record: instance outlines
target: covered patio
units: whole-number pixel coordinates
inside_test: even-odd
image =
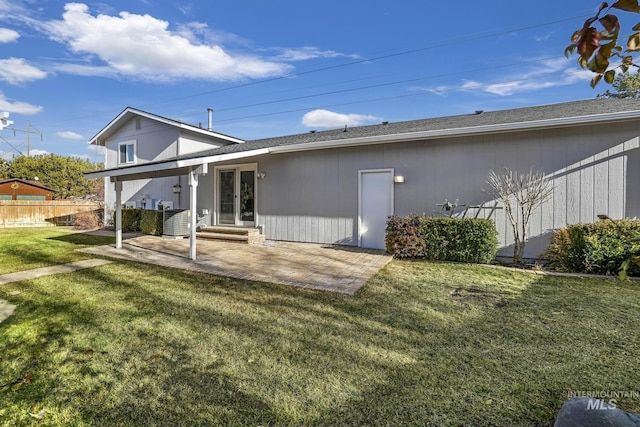
[[[267,241],[261,244],[245,245],[237,243],[214,241],[198,241],[197,260],[191,257],[191,249],[189,240],[169,240],[154,236],[144,236],[130,237],[126,236],[119,248],[110,245],[81,249],[86,253],[187,270],[247,280],[268,282],[310,289],[336,292],[352,295],[392,259],[384,251],[343,246],[275,241]]]

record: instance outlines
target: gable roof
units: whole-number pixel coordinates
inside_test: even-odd
[[[139,176],[143,174],[162,176],[170,170],[182,173],[190,167],[201,165],[271,153],[290,152],[422,140],[420,141],[475,135],[584,125],[591,124],[640,119],[640,99],[613,99],[597,98],[588,100],[488,112],[475,112],[471,114],[415,120],[339,129],[247,141],[243,144],[232,144],[209,150],[183,155],[172,159],[94,172],[86,176],[92,178],[108,176]]]
[[[258,149],[267,148],[272,152],[295,151],[381,143],[388,143],[415,140],[424,140],[468,135],[582,125],[591,123],[640,118],[640,99],[611,99],[597,98],[588,100],[506,110],[474,112],[470,114],[405,121],[338,129],[254,140],[248,141],[241,146],[227,146],[183,156],[182,158],[200,157],[230,153],[236,153]]]
[[[231,143],[244,143],[244,140],[199,127],[184,123],[180,121],[168,118],[151,113],[136,109],[131,107],[127,107],[115,118],[110,122],[99,132],[89,140],[89,144],[98,145],[104,145],[105,141],[123,125],[136,116],[143,117],[175,127],[193,132],[213,138],[225,140]]]
[[[0,185],[12,182],[19,182],[28,185],[46,190],[55,192],[56,190],[46,186],[42,184],[37,181],[30,180],[26,180],[15,178],[12,178],[8,179],[0,180]]]

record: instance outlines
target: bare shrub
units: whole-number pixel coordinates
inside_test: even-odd
[[[74,228],[82,230],[90,230],[102,227],[102,219],[99,211],[93,210],[78,213],[74,215]]]
[[[509,221],[512,227],[514,235],[514,251],[513,260],[514,264],[521,264],[528,235],[528,226],[533,210],[552,197],[553,189],[553,184],[550,178],[541,171],[535,172],[531,169],[526,175],[506,168],[502,174],[498,174],[491,169],[487,182],[491,188],[487,191],[494,199],[502,202]]]

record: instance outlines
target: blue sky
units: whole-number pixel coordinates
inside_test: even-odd
[[[213,108],[213,130],[247,140],[331,128],[503,109],[592,98],[606,89],[603,82],[595,91],[589,87],[590,74],[578,68],[575,57],[567,59],[562,55],[570,37],[588,16],[593,15],[601,2],[580,0],[529,2],[494,0],[490,2],[427,2],[423,0],[369,1],[218,0],[173,2],[142,0],[73,3],[53,0],[0,0],[0,112],[9,112],[14,128],[41,132],[30,136],[30,154],[55,153],[102,161],[102,155],[86,142],[128,106],[194,124],[207,123],[207,108]],[[26,150],[27,133],[0,130],[0,156],[8,158]]]

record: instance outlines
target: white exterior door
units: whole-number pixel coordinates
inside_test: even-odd
[[[252,165],[242,165],[240,166],[222,167],[217,169],[217,216],[219,225],[255,226],[256,212],[256,167]]]
[[[378,170],[363,170],[359,172],[359,247],[368,248],[385,249],[385,235],[386,223],[388,216],[392,215],[394,211],[394,194],[393,179],[394,173],[393,169],[382,169]]]

